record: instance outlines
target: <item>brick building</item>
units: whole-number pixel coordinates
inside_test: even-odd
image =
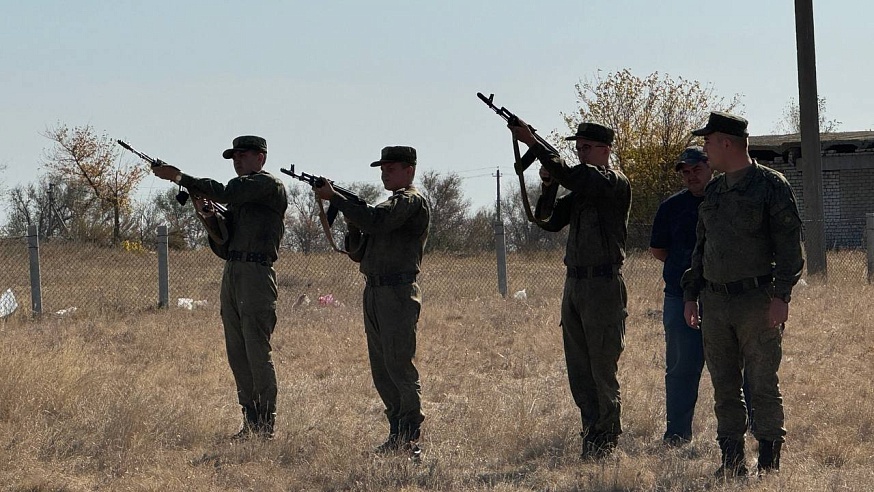
[[[874,131],[825,133],[821,135],[824,229],[826,248],[864,248],[865,213],[874,212]],[[783,173],[791,184],[797,196],[802,217],[806,222],[803,192],[801,142],[799,134],[782,135],[750,136],[749,141],[749,153],[760,163]]]

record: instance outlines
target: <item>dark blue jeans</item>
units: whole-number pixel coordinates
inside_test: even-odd
[[[665,329],[666,359],[665,385],[666,391],[666,426],[665,439],[678,437],[684,440],[691,440],[694,411],[698,396],[699,383],[704,365],[703,345],[701,331],[688,326],[684,319],[684,302],[682,296],[665,294],[663,310],[663,321]]]
[[[690,328],[686,323],[684,317],[684,302],[682,296],[665,294],[663,309],[663,321],[665,329],[666,353],[666,370],[665,377],[666,399],[666,426],[665,439],[676,437],[689,441],[692,437],[692,423],[698,395],[699,384],[704,364],[704,354],[701,330]],[[746,401],[750,428],[753,424],[750,402]],[[745,396],[748,393],[746,379],[743,386]],[[703,314],[699,305],[699,314]]]

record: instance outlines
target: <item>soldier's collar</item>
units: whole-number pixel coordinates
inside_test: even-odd
[[[752,159],[752,165],[744,169],[745,173],[731,188],[728,185],[727,175],[726,177],[724,173],[721,177],[720,185],[718,189],[719,192],[724,192],[733,189],[743,192],[748,188],[753,178],[753,175],[759,172],[760,167],[755,159]]]

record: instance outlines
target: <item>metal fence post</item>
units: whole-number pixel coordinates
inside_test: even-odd
[[[41,284],[40,266],[39,251],[39,239],[36,225],[29,225],[27,231],[30,271],[31,296],[32,304],[32,314],[42,314]]]
[[[507,277],[506,244],[505,239],[504,226],[501,221],[496,221],[494,226],[495,232],[495,239],[497,262],[498,289],[502,297],[506,297],[508,292]]]
[[[169,305],[169,276],[168,253],[168,228],[165,224],[157,227],[157,244],[156,244],[158,263],[158,306],[161,308],[167,308]]]
[[[874,213],[866,213],[866,232],[865,230],[866,241],[867,269],[867,277],[868,283],[874,282]]]

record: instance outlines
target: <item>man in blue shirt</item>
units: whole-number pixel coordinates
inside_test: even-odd
[[[704,190],[713,175],[708,163],[708,158],[701,147],[689,147],[680,155],[675,167],[686,188],[666,199],[659,207],[654,220],[650,245],[650,251],[654,257],[664,262],[663,277],[665,283],[664,294],[663,319],[666,343],[666,372],[665,376],[667,428],[663,438],[665,443],[672,446],[684,445],[692,439],[692,423],[704,361],[702,338],[700,329],[688,326],[684,318],[683,290],[680,284],[681,276],[690,267],[692,253],[696,242],[696,226],[698,219],[698,207],[704,199]]]

